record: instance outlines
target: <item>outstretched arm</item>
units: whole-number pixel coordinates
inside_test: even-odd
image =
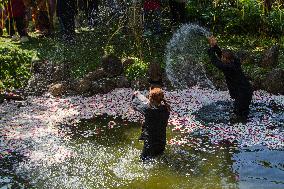
[[[236,66],[235,66],[234,62],[227,63],[223,63],[220,59],[220,58],[217,57],[218,53],[222,53],[219,47],[217,45],[213,47],[209,47],[208,54],[211,60],[211,63],[221,70],[223,71],[227,71],[235,69]]]
[[[149,104],[149,100],[143,95],[139,92],[135,92],[132,97],[132,107],[136,110],[143,114],[143,116],[146,112],[147,107],[148,109]]]

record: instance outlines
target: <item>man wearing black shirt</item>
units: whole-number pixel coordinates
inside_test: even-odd
[[[166,101],[165,102],[163,91],[159,88],[154,88],[150,89],[149,98],[146,97],[139,93],[134,93],[132,98],[133,102],[133,108],[139,111],[143,115],[145,119],[144,123],[142,127],[142,131],[141,135],[138,140],[144,140],[144,146],[140,157],[143,161],[151,159],[156,157],[164,153],[166,142],[166,129],[170,113],[170,108]]]
[[[210,37],[209,40],[210,47],[208,51],[209,56],[212,64],[222,71],[225,77],[227,85],[231,98],[235,100],[234,103],[234,112],[238,117],[246,119],[249,113],[249,106],[251,102],[252,98],[253,91],[251,85],[248,80],[245,76],[241,68],[241,64],[239,60],[231,51],[227,50],[222,50],[218,47],[216,37]]]

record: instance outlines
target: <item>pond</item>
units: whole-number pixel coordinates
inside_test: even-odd
[[[167,139],[168,143],[164,155],[150,162],[141,162],[139,158],[143,144],[138,140],[141,130],[141,123],[134,122],[123,119],[106,116],[92,117],[88,116],[82,117],[72,112],[72,116],[82,118],[78,121],[72,121],[57,120],[56,126],[48,127],[51,118],[58,119],[59,115],[52,117],[55,111],[53,106],[47,107],[48,103],[42,101],[52,100],[48,98],[36,99],[37,104],[32,105],[35,101],[31,101],[19,109],[19,104],[6,105],[14,110],[11,118],[6,117],[9,113],[2,110],[2,118],[0,122],[8,124],[15,123],[13,130],[3,126],[6,132],[1,131],[0,142],[2,149],[4,145],[9,146],[9,150],[2,152],[0,162],[0,188],[38,188],[42,189],[47,188],[120,188],[151,189],[224,188],[270,188],[277,189],[284,188],[284,173],[283,128],[284,113],[283,107],[276,104],[258,104],[255,99],[251,109],[250,117],[248,123],[236,123],[231,125],[230,118],[231,101],[216,101],[203,106],[191,114],[195,121],[202,123],[202,127],[200,127],[193,132],[187,133],[182,128],[169,125],[167,131]],[[52,105],[60,100],[66,106],[66,99],[53,99]],[[261,125],[265,120],[268,116],[270,125],[265,127]],[[273,136],[280,137],[275,143],[269,139]],[[81,100],[82,110],[89,110]],[[30,126],[26,126],[30,120],[36,123]],[[37,116],[30,118],[36,108]],[[255,134],[243,133],[243,129]],[[38,116],[50,111],[47,116]],[[264,132],[265,136],[255,132]],[[216,132],[222,129],[225,132]],[[61,114],[66,116],[67,112]],[[44,127],[39,125],[45,123]],[[63,108],[57,104],[58,108]],[[253,123],[253,128],[249,125]],[[256,125],[257,121],[261,122]]]

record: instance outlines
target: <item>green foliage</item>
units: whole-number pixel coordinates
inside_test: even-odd
[[[278,37],[284,30],[282,18],[284,7],[276,3],[275,3],[270,12],[266,13],[263,5],[263,1],[257,0],[239,0],[235,1],[229,0],[223,0],[205,1],[193,0],[188,2],[188,9],[189,19],[192,21],[196,21],[201,24],[210,27],[213,31],[218,32],[224,32],[230,34],[264,34],[273,35]]]
[[[131,59],[134,59],[134,64],[130,65],[127,69],[126,71],[126,75],[129,80],[134,80],[140,77],[145,77],[147,72],[148,64],[146,63],[142,60],[135,57]]]
[[[32,58],[31,54],[19,49],[13,49],[5,47],[0,47],[0,90],[2,90],[5,88],[19,88],[24,86],[27,82],[30,76],[30,69]]]
[[[275,36],[279,37],[283,34],[284,28],[284,19],[283,21],[284,15],[284,9],[273,9],[267,16],[266,22],[267,24],[267,33],[271,35],[275,35]]]
[[[251,80],[256,81],[262,81],[264,80],[266,76],[269,71],[269,69],[262,68],[256,65],[250,64],[246,64],[248,65],[243,65],[242,68],[244,72]]]

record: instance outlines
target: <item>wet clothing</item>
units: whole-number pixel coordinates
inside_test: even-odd
[[[222,52],[220,48],[216,45],[216,46],[210,48],[208,51],[209,56],[211,60],[211,63],[214,65],[223,72],[225,77],[227,86],[229,90],[230,96],[235,100],[234,105],[234,112],[239,116],[247,116],[249,112],[249,106],[251,102],[253,92],[252,87],[242,70],[240,61],[236,58],[231,62],[229,63],[223,63],[221,60]]]
[[[170,113],[165,105],[157,106],[159,107],[154,107],[149,104],[149,100],[141,94],[138,94],[137,97],[133,96],[133,107],[137,110],[142,114],[144,115],[145,119],[145,121],[142,127],[142,131],[141,135],[138,140],[144,140],[144,145],[143,150],[141,155],[141,159],[144,160],[150,159],[162,154],[164,151],[166,143],[166,128],[167,126]]]

